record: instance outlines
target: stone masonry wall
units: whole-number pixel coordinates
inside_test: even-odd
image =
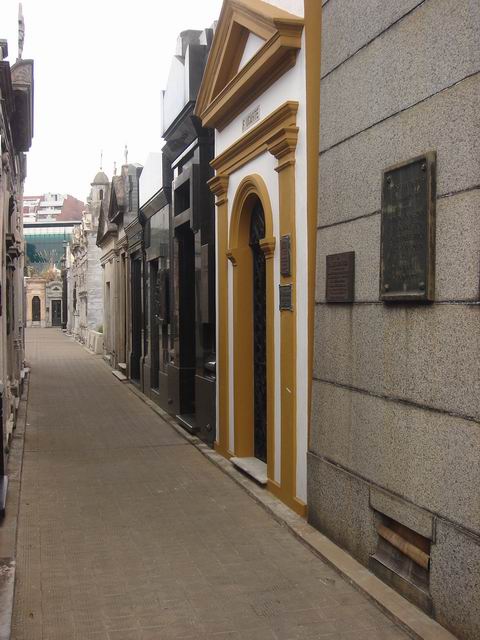
[[[104,286],[103,281],[103,270],[100,261],[102,253],[101,249],[96,244],[96,231],[88,233],[87,264],[87,290],[88,310],[87,319],[89,329],[97,330],[100,325],[103,325],[103,290]]]
[[[480,638],[480,454],[480,309],[479,305],[480,223],[480,3],[476,0],[326,0],[323,4],[320,169],[317,253],[316,326],[311,435],[308,460],[310,521],[367,565],[378,544],[373,507],[431,539],[430,588],[434,616],[462,639]],[[382,169],[434,149],[437,154],[436,253],[435,303],[427,305],[398,303],[388,306],[379,301],[380,223]],[[325,303],[325,255],[346,251],[356,251],[355,303],[335,305]]]

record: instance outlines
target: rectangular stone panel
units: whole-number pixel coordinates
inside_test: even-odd
[[[370,392],[406,400],[437,409],[480,419],[480,343],[478,330],[479,310],[477,305],[446,304],[429,306],[386,306],[379,303],[347,306],[316,305],[315,321],[314,377],[360,388]]]
[[[418,105],[360,134],[322,155],[319,165],[320,176],[318,226],[334,223],[381,211],[381,177],[384,168],[418,155],[429,149],[437,149],[437,197],[466,189],[479,184],[480,168],[480,141],[478,135],[480,123],[480,75],[472,77]]]
[[[361,3],[356,0],[335,0],[328,3],[323,10],[322,19],[322,77],[353,54],[359,49],[382,32],[412,9],[422,3],[424,0],[397,0],[393,2],[385,2],[385,0],[370,0]]]
[[[311,453],[307,453],[307,490],[309,510],[309,522],[318,529],[365,564],[376,547],[377,536],[374,524],[374,515],[369,506],[369,491],[368,484],[351,474],[346,473]]]
[[[480,443],[480,431],[478,424],[446,414],[434,412],[314,380],[312,391],[312,420],[310,449],[347,469],[386,491],[391,492],[421,508],[448,518],[480,534],[480,501],[471,498],[477,495],[480,481],[480,462],[478,458]],[[425,524],[422,517],[417,519],[417,528]]]
[[[391,167],[383,171],[380,271],[380,298],[384,301],[433,301],[434,293],[435,243],[436,166],[434,151]]]
[[[436,300],[465,300],[478,301],[479,297],[480,275],[480,257],[479,253],[480,235],[480,188],[438,200],[436,218],[436,257],[435,280]]]
[[[449,523],[442,520],[437,520],[437,542],[431,549],[430,590],[436,606],[436,616],[439,622],[448,628],[459,638],[464,638],[468,640],[477,640],[480,636],[480,615],[471,614],[479,611],[480,593],[480,542],[478,538],[456,528]]]
[[[424,2],[418,9],[386,31],[342,65],[322,81],[321,100],[322,119],[320,144],[322,151],[378,122],[431,96],[476,72],[480,67],[480,48],[478,44],[478,31],[480,27],[480,3],[476,0],[437,0],[433,2]]]
[[[391,494],[371,485],[370,490],[370,506],[378,512],[391,518],[427,538],[433,540],[435,536],[434,516],[430,513],[416,507],[409,502],[400,499],[392,494]]]

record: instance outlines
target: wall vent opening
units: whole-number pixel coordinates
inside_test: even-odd
[[[377,549],[370,559],[370,566],[377,575],[400,591],[409,599],[426,611],[431,611],[431,600],[429,592],[430,562],[430,553],[431,541],[413,530],[385,515],[376,512]]]

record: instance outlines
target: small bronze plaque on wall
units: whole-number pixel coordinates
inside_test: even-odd
[[[355,252],[351,251],[342,253],[326,255],[326,302],[347,303],[354,301],[355,262]]]
[[[293,310],[292,303],[292,284],[286,285],[279,285],[279,310]]]
[[[280,267],[282,277],[287,277],[291,276],[291,239],[290,235],[282,235],[280,243]]]
[[[383,171],[382,197],[380,284],[380,299],[384,301],[430,301],[434,299],[435,243],[436,158],[435,152],[429,152],[406,162],[391,167]]]

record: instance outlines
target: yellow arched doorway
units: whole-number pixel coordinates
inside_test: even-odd
[[[233,266],[233,359],[234,449],[236,457],[255,457],[267,463],[267,478],[274,479],[274,411],[275,403],[274,330],[274,282],[273,259],[275,248],[275,239],[273,235],[273,219],[270,201],[265,183],[258,174],[245,177],[238,187],[233,204],[230,225],[228,256]]]

